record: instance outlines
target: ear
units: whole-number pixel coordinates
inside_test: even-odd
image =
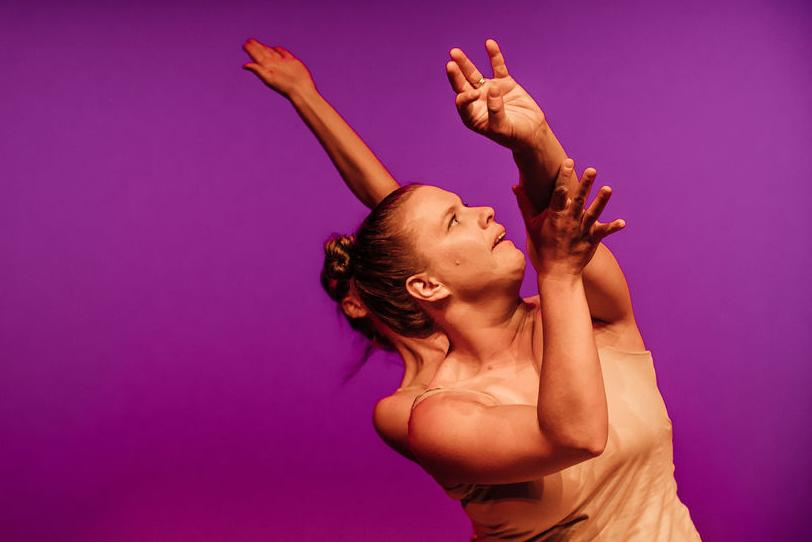
[[[420,301],[427,301],[432,302],[441,300],[446,298],[450,295],[450,291],[441,283],[425,273],[419,273],[409,277],[406,282],[406,288],[410,295]]]
[[[341,304],[343,312],[349,317],[354,319],[357,318],[363,318],[369,315],[365,306],[359,302],[359,300],[352,296],[349,295],[344,297]]]

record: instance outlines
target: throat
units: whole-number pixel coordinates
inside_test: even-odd
[[[460,363],[468,367],[467,374],[477,374],[481,372],[492,372],[507,368],[513,370],[530,351],[534,308],[518,297],[510,312],[500,318],[496,317],[497,313],[468,307],[469,310],[457,315],[458,321],[456,326],[448,326],[447,331],[451,345],[450,354]]]

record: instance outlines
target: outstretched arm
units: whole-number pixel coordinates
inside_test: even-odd
[[[251,38],[244,43],[243,48],[253,61],[242,66],[252,72],[269,87],[289,100],[299,115],[319,141],[350,190],[367,207],[372,208],[388,194],[398,188],[398,184],[365,143],[339,114],[319,93],[307,68],[298,58],[282,47],[269,47]]]
[[[542,110],[531,96],[510,76],[498,44],[489,38],[485,44],[493,71],[493,77],[487,80],[461,49],[453,48],[450,53],[452,60],[445,65],[449,81],[456,94],[456,105],[464,124],[471,129],[510,149],[519,172],[520,186],[527,195],[537,214],[548,208],[559,171],[567,158],[566,153],[550,127]],[[633,323],[633,313],[628,286],[621,269],[610,250],[601,242],[592,259],[584,269],[583,280],[591,315],[595,319],[608,323],[625,322]],[[574,170],[565,174],[569,193],[576,193],[580,184]]]

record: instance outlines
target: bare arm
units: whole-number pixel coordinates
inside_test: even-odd
[[[493,40],[487,40],[486,47],[495,76],[480,87],[478,82],[485,78],[460,49],[451,49],[452,61],[445,66],[450,83],[456,94],[456,104],[464,123],[473,130],[510,149],[519,172],[520,184],[532,202],[536,213],[548,208],[557,174],[568,155],[547,122],[543,112],[530,95],[510,76],[498,44]],[[620,267],[608,247],[601,243],[592,259],[584,269],[583,278],[591,317],[608,323],[633,322],[633,312],[627,283]],[[574,193],[578,185],[577,173],[568,178],[568,188]]]
[[[369,208],[373,207],[388,194],[400,186],[360,137],[318,91],[309,72],[303,63],[283,47],[269,47],[255,40],[248,40],[243,46],[254,62],[245,64],[244,68],[253,72],[268,86],[288,99],[304,122],[316,137],[337,169],[346,184],[356,197]]]

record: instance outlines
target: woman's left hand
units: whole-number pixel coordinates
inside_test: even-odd
[[[456,93],[456,106],[464,124],[473,130],[514,151],[519,151],[533,147],[545,125],[545,118],[543,112],[535,101],[509,74],[499,47],[495,40],[489,39],[485,44],[493,70],[493,79],[486,79],[460,48],[454,48],[449,52],[453,60],[447,63],[446,70],[450,84]]]

